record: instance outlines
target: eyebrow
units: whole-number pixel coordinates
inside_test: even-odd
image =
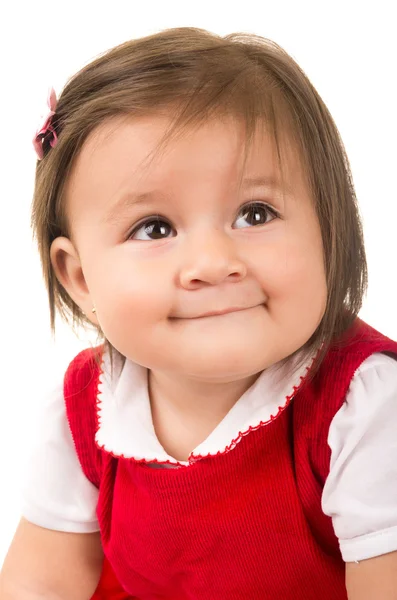
[[[103,221],[106,224],[112,224],[117,223],[124,213],[126,211],[132,207],[153,199],[162,195],[157,189],[152,191],[139,193],[129,192],[121,197],[112,205],[110,209],[105,215]],[[282,189],[279,179],[272,175],[270,176],[248,177],[243,179],[242,184],[243,189],[256,186],[267,187],[273,189]],[[289,193],[292,192],[287,184],[284,189]]]

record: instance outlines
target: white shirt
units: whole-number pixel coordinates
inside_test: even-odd
[[[331,517],[345,562],[362,560],[397,550],[397,361],[387,355],[376,353],[363,362],[353,377],[345,402],[332,421],[329,431],[328,442],[331,449],[330,471],[323,490],[322,504],[323,512]],[[47,401],[36,447],[31,456],[23,493],[23,516],[29,521],[46,528],[63,531],[86,533],[99,530],[96,514],[98,491],[86,478],[79,463],[65,413],[62,380],[52,392]],[[110,378],[109,357],[105,355],[98,391],[99,428],[96,435],[97,444],[116,455],[169,462],[168,469],[178,462],[168,455],[157,439],[152,422],[147,385],[147,370],[127,360],[119,376]],[[203,443],[193,450],[190,460],[223,451],[252,427],[267,421],[285,405],[293,387],[308,367],[308,362],[286,379],[282,371],[266,370],[240,399]]]

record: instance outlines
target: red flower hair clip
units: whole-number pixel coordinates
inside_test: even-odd
[[[55,147],[57,143],[58,138],[52,123],[53,116],[54,116],[57,104],[57,99],[55,91],[52,87],[48,92],[47,104],[49,108],[49,112],[41,119],[41,125],[37,130],[33,139],[33,145],[39,160],[40,160],[44,157],[43,143],[44,139],[49,143],[51,147]]]

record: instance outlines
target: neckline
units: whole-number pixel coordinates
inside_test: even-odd
[[[316,351],[299,367],[302,354],[297,354],[288,365],[275,365],[264,371],[202,443],[192,450],[188,461],[178,461],[167,453],[158,440],[154,429],[148,392],[148,370],[126,358],[123,366],[119,355],[115,355],[114,360],[113,378],[111,372],[109,351],[103,350],[98,382],[96,408],[97,418],[97,428],[95,438],[97,447],[117,458],[174,467],[191,465],[204,458],[229,452],[249,433],[269,424],[273,421],[285,410],[304,383],[317,355]],[[290,369],[291,375],[285,377]]]

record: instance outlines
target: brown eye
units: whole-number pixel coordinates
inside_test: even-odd
[[[132,232],[129,239],[139,240],[146,241],[151,241],[165,239],[173,236],[174,232],[173,228],[167,221],[160,219],[148,219],[144,222]]]
[[[276,212],[265,204],[256,202],[242,207],[234,224],[234,228],[242,228],[251,227],[257,225],[263,225],[278,217]]]

